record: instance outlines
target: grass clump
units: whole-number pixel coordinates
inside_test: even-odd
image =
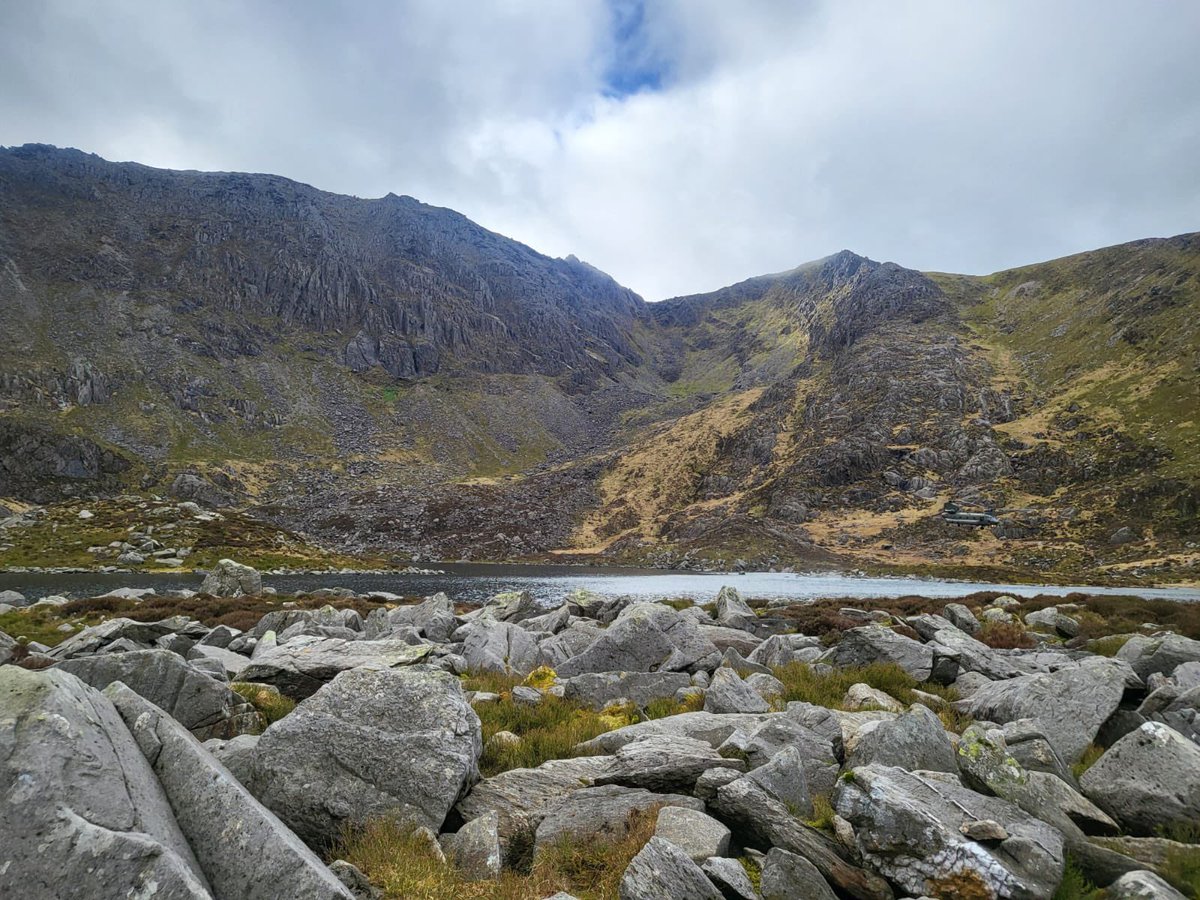
[[[760,866],[756,860],[748,856],[741,856],[736,860],[742,867],[756,892],[761,894],[762,887],[761,880],[762,875]]]
[[[1200,897],[1200,847],[1172,847],[1167,851],[1165,863],[1161,873],[1164,878],[1187,896]],[[1200,837],[1193,831],[1193,838]]]
[[[1068,856],[1064,870],[1063,878],[1053,896],[1053,900],[1097,900],[1103,896],[1104,892],[1098,889],[1084,874],[1075,861]]]
[[[1106,657],[1115,657],[1118,652],[1134,635],[1130,634],[1115,634],[1093,640],[1088,644],[1087,649],[1094,654]]]
[[[1082,776],[1091,766],[1095,764],[1105,752],[1105,748],[1095,743],[1091,743],[1084,751],[1080,758],[1072,764],[1071,769],[1076,779]]]
[[[624,834],[611,840],[594,837],[583,840],[567,839],[546,847],[526,871],[506,869],[494,880],[468,882],[453,866],[438,859],[427,842],[414,835],[410,826],[393,820],[377,820],[347,831],[332,855],[356,865],[383,893],[386,900],[539,900],[562,890],[585,900],[606,900],[617,896],[619,883],[628,865],[653,834],[657,819],[657,809],[632,814]]]
[[[827,794],[817,793],[812,798],[813,811],[811,816],[804,819],[805,824],[815,829],[831,834],[833,833],[833,820],[836,813],[830,798]]]
[[[230,684],[231,689],[253,705],[258,712],[263,716],[268,726],[290,714],[296,707],[295,701],[264,685],[244,682]]]

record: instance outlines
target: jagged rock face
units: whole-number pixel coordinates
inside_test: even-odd
[[[5,250],[23,279],[49,285],[80,279],[97,292],[124,292],[165,305],[245,316],[266,315],[321,332],[340,330],[353,336],[342,348],[346,365],[358,371],[378,365],[396,377],[416,377],[463,365],[477,370],[560,374],[568,370],[619,367],[639,361],[629,330],[643,308],[639,297],[575,258],[555,261],[478,226],[458,214],[392,195],[371,202],[333,195],[275,176],[161,171],[132,164],[115,164],[75,151],[29,146],[0,152],[0,183],[9,221],[37,221],[44,227],[34,230],[4,228]],[[267,336],[236,320],[228,330],[211,334],[204,349],[215,358],[256,355]]]

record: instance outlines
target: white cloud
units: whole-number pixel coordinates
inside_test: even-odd
[[[728,4],[722,0],[659,0],[640,9],[636,0],[613,0],[625,22],[641,24],[615,43],[612,8],[597,0],[449,4],[433,0],[349,5],[125,2],[114,5],[58,0],[8,5],[0,35],[0,143],[46,141],[159,165],[270,171],[361,197],[403,192],[450,207],[554,255],[574,252],[652,298],[709,289],[767,271],[777,271],[843,247],[920,268],[983,272],[1113,242],[1200,228],[1200,53],[1200,5],[1184,0],[1139,4],[1086,0],[1056,3],[838,2]],[[648,90],[613,97],[614,71]]]

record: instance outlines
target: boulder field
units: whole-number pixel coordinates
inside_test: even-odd
[[[1029,649],[996,649],[978,640],[979,620],[962,604],[904,619],[873,613],[832,641],[787,632],[787,619],[759,613],[727,587],[712,611],[580,593],[549,609],[524,593],[508,593],[464,614],[443,594],[361,615],[352,609],[280,607],[246,630],[207,626],[182,615],[150,623],[117,617],[78,631],[54,648],[31,648],[0,632],[0,896],[35,900],[133,898],[379,898],[369,875],[336,856],[347,833],[381,819],[399,823],[472,882],[541,860],[565,839],[592,844],[623,839],[650,816],[653,833],[627,865],[617,893],[622,900],[825,898],[1052,898],[1066,877],[1085,877],[1115,897],[1184,897],[1170,853],[1191,852],[1200,816],[1200,642],[1165,633],[1133,637],[1111,658],[1061,643],[1073,629],[1067,605],[1027,623],[1057,633]],[[483,704],[569,703],[583,715],[613,715],[612,727],[530,768],[484,769]],[[881,665],[904,681],[905,690],[855,683],[826,705],[794,699],[797,672],[813,684]],[[220,587],[232,595],[261,589],[253,575],[239,568]],[[464,689],[464,675],[512,685],[500,694]],[[261,694],[291,709],[267,717],[249,697]],[[489,739],[519,746],[524,736],[501,731]],[[994,608],[1020,620],[1016,601]]]

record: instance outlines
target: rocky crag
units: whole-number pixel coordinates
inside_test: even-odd
[[[940,897],[1037,898],[1080,896],[1098,884],[1109,898],[1177,898],[1196,890],[1200,801],[1200,642],[1166,630],[1076,640],[1086,609],[1078,605],[1032,608],[1003,595],[902,617],[881,609],[840,609],[845,626],[824,637],[794,629],[789,609],[754,608],[727,587],[708,608],[578,594],[554,609],[512,592],[468,611],[441,593],[415,605],[338,593],[369,611],[282,603],[244,631],[180,616],[154,621],[118,616],[75,631],[54,647],[0,637],[0,777],[7,789],[0,815],[0,892],[23,897],[345,898],[487,896],[491,882],[503,896],[542,898],[603,868],[605,846],[629,853],[604,896],[633,900]],[[255,571],[226,560],[210,573],[211,602],[263,591]],[[580,741],[552,744],[545,729],[569,721],[599,724]],[[547,869],[563,846],[588,846],[592,868]],[[1023,636],[1024,649],[996,649],[997,623]],[[360,855],[362,833],[395,836],[372,855]],[[427,895],[414,879],[420,870],[441,887]]]
[[[370,200],[336,196],[274,176],[164,171],[40,145],[0,150],[0,482],[0,504],[18,513],[75,502],[80,498],[165,495],[241,512],[345,554],[408,558],[531,559],[567,555],[671,565],[821,565],[1070,579],[1196,580],[1200,466],[1195,413],[1200,397],[1200,235],[1140,242],[983,277],[921,273],[847,253],[707,294],[650,304],[583,262],[548,258],[447,211],[401,196]],[[51,533],[13,532],[31,520],[17,516],[0,537],[0,563],[26,563]],[[943,524],[936,514],[948,500],[999,515],[999,526],[973,531]]]

